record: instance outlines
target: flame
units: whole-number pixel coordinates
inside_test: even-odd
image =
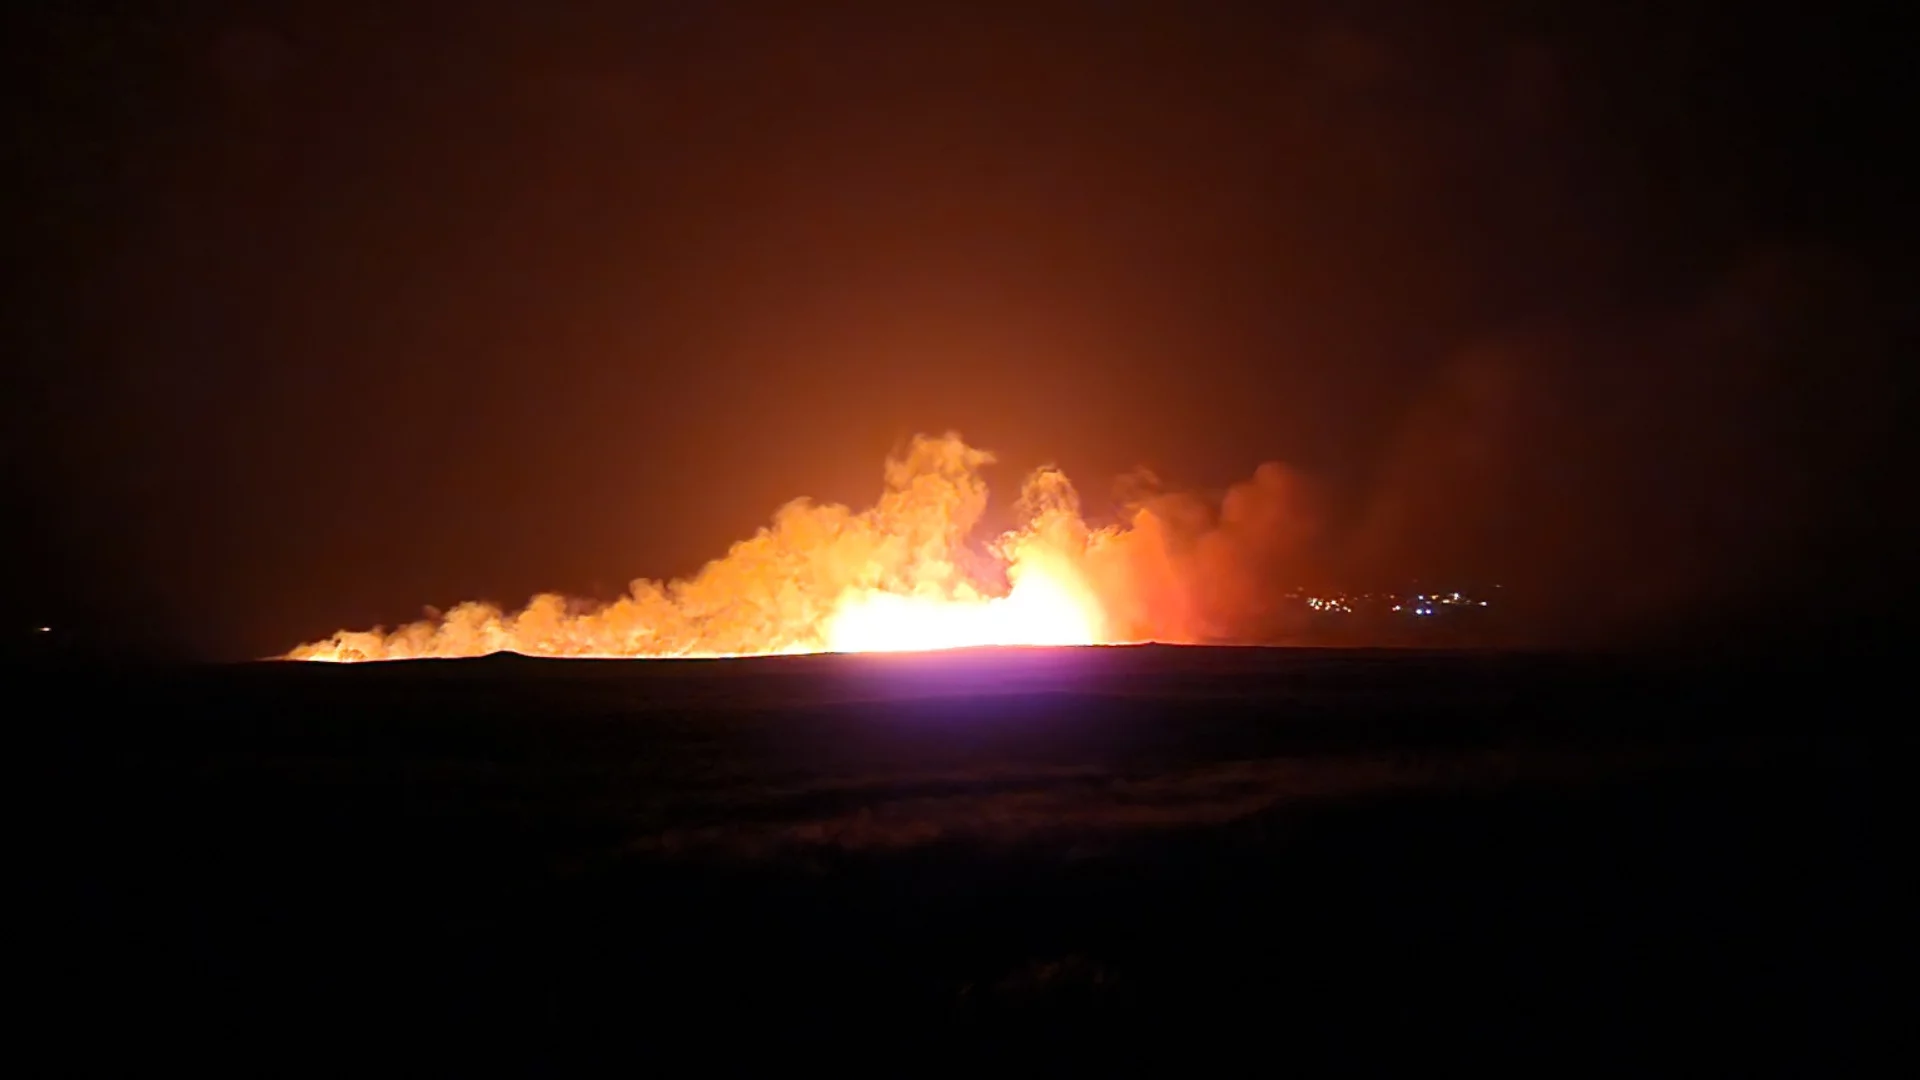
[[[828,620],[824,634],[830,652],[924,651],[983,646],[1066,646],[1104,643],[1103,618],[1098,602],[1084,587],[1067,578],[1046,572],[1027,572],[1004,597],[945,598],[937,596],[906,596],[878,591],[850,597]]]
[[[952,436],[918,438],[886,467],[886,486],[876,505],[862,512],[797,499],[776,513],[773,523],[689,579],[671,582],[635,580],[626,596],[607,606],[588,606],[551,594],[536,597],[516,614],[475,602],[393,631],[348,631],[293,649],[285,658],[335,662],[477,655],[506,651],[538,656],[609,657],[710,657],[832,652],[917,651],[993,645],[1088,645],[1112,641],[1101,604],[1080,565],[1089,539],[1064,476],[1045,468],[1029,479],[1022,504],[1028,520],[988,546],[987,569],[1006,580],[999,592],[961,567],[979,557],[966,543],[987,503],[980,471],[993,457]]]

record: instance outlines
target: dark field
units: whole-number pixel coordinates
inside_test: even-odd
[[[873,1064],[892,1075],[963,1070],[980,1055],[1118,1073],[1250,1051],[1250,1066],[1531,1057],[1554,1069],[1629,1058],[1697,1072],[1761,1065],[1853,1072],[1912,1000],[1892,882],[1908,848],[1896,826],[1890,748],[1870,731],[1903,710],[1846,664],[1690,664],[1534,655],[1134,648],[682,663],[479,661],[334,667],[291,664],[119,673],[45,670],[26,677],[31,751],[20,761],[34,842],[28,983],[35,1028],[60,1039],[63,1060],[220,1061],[272,1071],[315,1062],[722,1067],[744,1057]]]

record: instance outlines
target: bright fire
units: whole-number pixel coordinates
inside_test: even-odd
[[[474,602],[394,631],[339,632],[330,639],[295,648],[287,658],[332,661],[472,656],[506,650],[536,656],[613,657],[733,656],[827,652],[917,651],[993,645],[1088,645],[1113,640],[1099,601],[1080,566],[1096,536],[1081,524],[1072,488],[1058,471],[1044,468],[1029,478],[1021,504],[1027,521],[988,545],[985,561],[966,545],[988,495],[979,470],[993,459],[952,436],[920,439],[887,466],[886,488],[875,506],[861,512],[798,500],[780,509],[771,525],[686,581],[634,581],[628,595],[610,604],[589,607],[556,595],[538,596],[516,614]],[[971,560],[1006,579],[1001,589],[977,580],[961,566]]]
[[[1105,641],[1103,620],[1098,601],[1074,581],[1037,571],[1021,578],[1004,597],[905,596],[877,591],[849,598],[828,620],[823,632],[828,650],[838,652],[922,651],[990,645],[1057,646],[1097,644]]]
[[[886,466],[884,491],[865,511],[799,499],[781,508],[768,525],[689,578],[674,581],[638,580],[614,603],[587,603],[552,594],[537,596],[516,613],[473,601],[395,630],[346,631],[294,649],[285,658],[335,662],[482,655],[502,651],[557,657],[712,657],[831,652],[917,651],[993,645],[1080,645],[1129,642],[1214,640],[1251,626],[1258,581],[1249,571],[1274,550],[1275,525],[1293,513],[1294,490],[1285,471],[1270,465],[1228,493],[1217,509],[1184,496],[1157,496],[1131,508],[1110,528],[1092,529],[1083,521],[1075,489],[1060,470],[1044,467],[1027,477],[1017,504],[1020,524],[984,544],[972,540],[988,499],[981,471],[993,458],[953,435],[919,438]]]

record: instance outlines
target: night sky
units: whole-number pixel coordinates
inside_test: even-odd
[[[878,492],[883,458],[911,434],[954,430],[1000,455],[995,490],[1010,494],[1026,468],[1057,461],[1100,512],[1115,477],[1144,466],[1174,487],[1215,492],[1275,460],[1310,479],[1329,541],[1308,573],[1357,585],[1449,576],[1506,582],[1542,620],[1724,628],[1766,612],[1868,612],[1911,581],[1911,478],[1896,444],[1910,415],[1912,175],[1899,161],[1912,115],[1892,27],[1732,4],[937,4],[41,3],[13,29],[6,154],[21,192],[8,200],[4,458],[6,617],[206,657],[247,657],[472,597],[517,603],[539,589],[608,596],[634,577],[688,574],[797,495],[864,505]]]

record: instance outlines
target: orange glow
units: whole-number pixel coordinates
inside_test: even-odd
[[[921,651],[994,645],[1053,646],[1098,644],[1105,641],[1099,603],[1084,587],[1040,571],[1021,578],[1005,597],[969,597],[907,596],[879,591],[849,597],[825,624],[826,648],[838,652],[880,652]]]

